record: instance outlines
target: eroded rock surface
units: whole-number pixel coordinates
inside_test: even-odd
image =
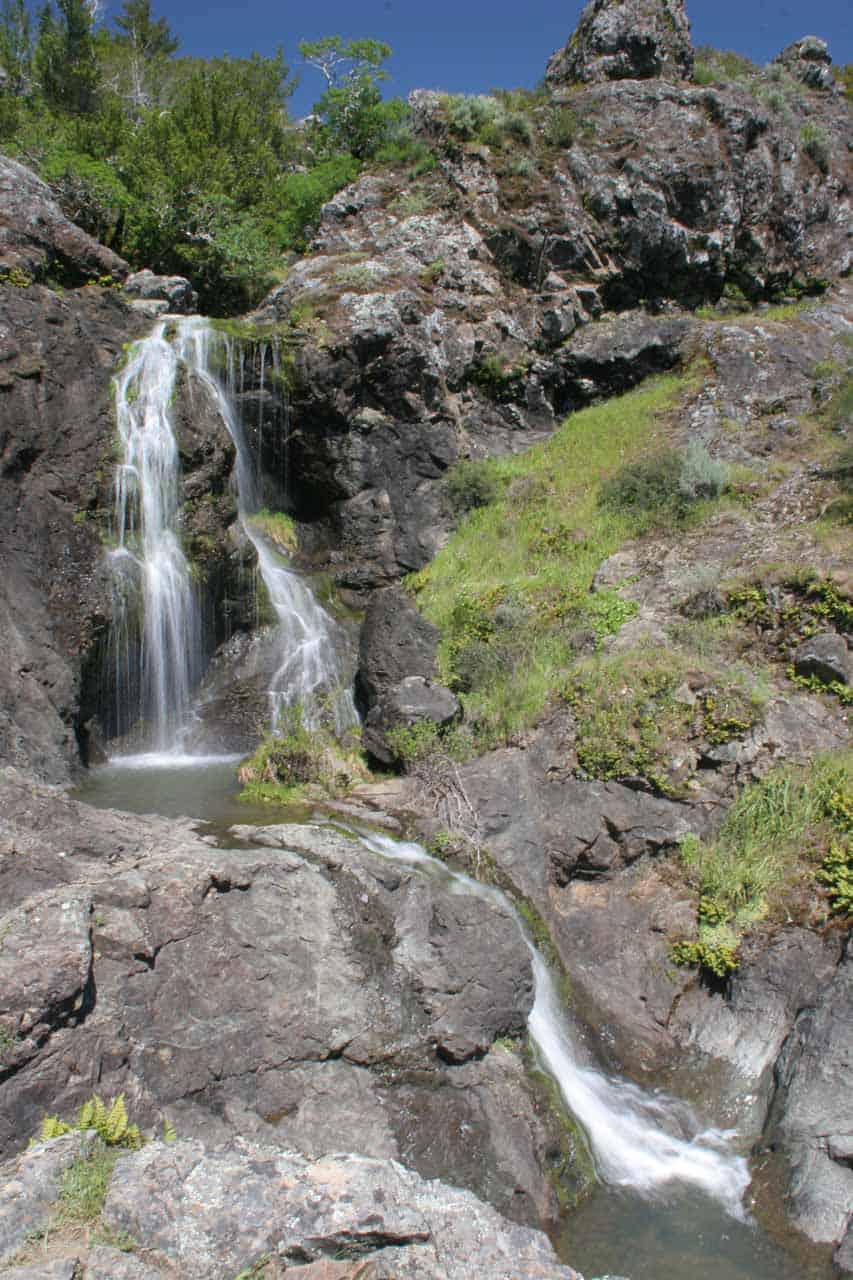
[[[125,1091],[129,1109],[145,1125],[168,1113],[181,1134],[223,1141],[236,1132],[315,1156],[342,1149],[406,1162],[424,1174],[467,1186],[516,1219],[533,1225],[553,1218],[558,1206],[547,1173],[549,1155],[571,1141],[531,1086],[512,1040],[524,1036],[533,993],[529,954],[510,914],[382,857],[330,829],[295,826],[236,830],[232,849],[216,849],[196,837],[190,824],[92,811],[47,788],[6,781],[0,782],[3,835],[0,884],[3,979],[0,994],[3,1088],[0,1094],[0,1140],[5,1149],[17,1147],[36,1129],[45,1109],[68,1115],[95,1090],[110,1096]],[[575,1195],[584,1178],[570,1168],[566,1188]]]
[[[347,1154],[314,1159],[238,1140],[212,1149],[198,1142],[150,1143],[143,1150],[120,1157],[111,1176],[101,1228],[133,1243],[131,1253],[59,1236],[53,1252],[73,1252],[77,1256],[4,1272],[14,1280],[65,1280],[79,1274],[83,1280],[166,1280],[191,1276],[196,1280],[229,1280],[265,1263],[263,1274],[273,1280],[286,1275],[315,1280],[352,1280],[368,1274],[378,1280],[504,1280],[513,1273],[535,1280],[583,1280],[572,1268],[560,1265],[545,1235],[511,1223],[467,1192],[422,1179],[399,1164]],[[56,1174],[85,1139],[76,1135],[39,1146],[12,1165],[0,1166],[0,1179],[29,1177],[28,1189],[12,1193],[19,1199],[28,1191],[35,1206],[35,1183],[46,1198],[57,1197]],[[46,1225],[45,1206],[38,1199],[39,1226]]]

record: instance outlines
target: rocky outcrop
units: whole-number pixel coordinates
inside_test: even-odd
[[[359,644],[359,661],[356,683],[357,692],[366,708],[370,709],[383,694],[406,677],[419,676],[430,681],[437,673],[436,656],[438,629],[424,619],[401,588],[395,587],[376,592],[370,599],[360,631]]]
[[[197,309],[198,297],[187,278],[179,276],[163,276],[146,269],[132,274],[124,281],[123,292],[148,315],[154,316],[162,313],[179,314],[193,314]]]
[[[268,1280],[286,1276],[308,1280],[352,1280],[368,1274],[378,1280],[504,1280],[511,1272],[536,1280],[583,1280],[572,1268],[560,1265],[544,1234],[510,1223],[469,1193],[424,1180],[396,1163],[350,1155],[334,1155],[314,1160],[240,1140],[211,1150],[197,1142],[181,1141],[167,1146],[154,1142],[138,1152],[121,1156],[112,1174],[101,1220],[102,1228],[117,1238],[135,1241],[130,1252],[73,1239],[53,1249],[73,1256],[50,1263],[52,1270],[21,1269],[22,1278],[80,1276],[82,1280],[162,1280],[191,1275],[196,1280],[229,1280],[261,1265]],[[19,1220],[46,1227],[56,1191],[56,1170],[82,1140],[79,1135],[39,1146],[11,1166],[0,1167],[0,1184],[12,1174]],[[26,1242],[25,1232],[8,1233],[0,1261]],[[28,1201],[29,1217],[21,1213],[22,1202]]]
[[[802,83],[811,89],[828,90],[834,87],[834,78],[830,69],[832,61],[826,42],[815,36],[806,36],[788,46],[773,60],[787,69]]]
[[[23,285],[51,274],[69,284],[78,284],[103,277],[116,281],[123,279],[129,271],[127,263],[116,254],[97,242],[65,216],[47,184],[19,162],[0,155],[0,279]]]
[[[577,29],[565,47],[554,54],[546,67],[546,80],[553,85],[613,80],[661,78],[673,80],[690,80],[693,72],[693,50],[684,0],[590,0],[582,14]]]
[[[256,322],[287,334],[293,356],[287,436],[295,515],[316,533],[305,542],[356,600],[422,566],[437,552],[453,517],[439,482],[457,459],[520,450],[552,430],[563,414],[683,361],[697,332],[693,320],[671,315],[673,304],[692,307],[727,293],[756,302],[791,290],[817,289],[850,267],[848,109],[839,97],[807,91],[789,118],[774,112],[745,87],[700,87],[658,78],[592,82],[531,111],[523,179],[500,149],[459,138],[441,95],[415,94],[412,110],[420,138],[436,151],[437,170],[402,185],[398,175],[367,175],[326,204],[311,248],[257,312]],[[800,134],[805,122],[821,127],[826,153],[819,165]],[[559,144],[551,139],[561,111],[576,121]]]
[[[355,840],[318,827],[241,828],[232,833],[231,849],[215,849],[195,836],[191,824],[93,811],[45,787],[0,780],[0,936],[4,937],[0,1016],[0,1142],[6,1151],[23,1145],[47,1109],[67,1116],[94,1091],[111,1096],[124,1091],[130,1110],[145,1128],[168,1114],[182,1136],[222,1142],[236,1133],[314,1157],[343,1148],[376,1158],[401,1160],[423,1174],[467,1187],[516,1220],[533,1226],[554,1219],[558,1204],[548,1168],[559,1155],[561,1193],[574,1198],[585,1184],[587,1160],[530,1082],[513,1040],[523,1036],[533,995],[529,953],[510,915],[475,897],[462,897],[410,867],[386,861]]]
[[[840,1242],[837,1263],[849,1275],[853,1229],[853,1097],[849,1086],[853,1064],[853,956],[849,942],[846,957],[816,1000],[801,1010],[776,1069],[777,1091],[769,1131],[770,1138],[782,1144],[793,1165],[789,1189],[795,1223],[815,1241]]]

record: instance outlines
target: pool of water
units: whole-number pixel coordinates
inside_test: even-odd
[[[237,778],[237,766],[242,757],[238,755],[199,756],[143,754],[115,758],[108,763],[92,768],[75,794],[77,798],[98,808],[115,808],[139,814],[151,814],[173,818],[184,816],[205,822],[207,831],[222,832],[234,824],[267,824],[283,820],[281,808],[260,803],[251,804],[240,799],[240,785]],[[286,816],[305,818],[307,812],[286,810]]]
[[[624,1277],[628,1280],[830,1280],[835,1274],[829,1254],[780,1229],[778,1240],[746,1215],[744,1222],[731,1217],[717,1201],[697,1192],[672,1190],[671,1195],[649,1200],[619,1189],[602,1186],[566,1219],[563,1229],[552,1237],[560,1257],[587,1277]],[[238,756],[126,756],[92,769],[76,797],[94,806],[169,817],[187,816],[201,821],[207,833],[222,834],[233,824],[267,824],[291,820],[303,821],[311,816],[311,808],[292,809],[268,804],[247,804],[239,798]]]
[[[785,1248],[753,1221],[735,1221],[713,1201],[699,1194],[675,1193],[665,1201],[649,1201],[621,1191],[601,1187],[568,1218],[555,1244],[561,1256],[588,1277],[604,1276],[625,1277],[629,1280],[827,1280],[835,1274],[829,1254],[803,1241],[800,1248],[794,1240],[787,1240]]]

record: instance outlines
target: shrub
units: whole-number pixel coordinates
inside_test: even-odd
[[[800,139],[803,149],[815,163],[822,173],[828,174],[831,155],[831,144],[829,135],[824,127],[815,122],[809,121],[803,127],[800,134]]]
[[[579,125],[576,114],[571,107],[561,106],[551,111],[545,129],[545,139],[549,146],[564,150],[572,145],[579,131]]]
[[[442,482],[443,489],[456,515],[461,515],[494,502],[499,495],[499,485],[494,471],[486,461],[472,460],[461,460],[449,469]]]
[[[726,488],[728,481],[728,469],[725,463],[713,459],[702,442],[693,439],[688,445],[682,455],[678,484],[679,492],[689,501],[694,501],[700,498],[714,499],[720,496]]]

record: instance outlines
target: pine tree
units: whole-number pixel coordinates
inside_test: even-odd
[[[0,65],[6,74],[6,87],[15,95],[26,93],[30,86],[30,76],[32,56],[32,39],[29,13],[24,0],[4,0],[0,12]]]
[[[44,97],[53,106],[75,113],[89,113],[95,106],[99,76],[93,34],[93,10],[86,0],[57,0],[59,15],[55,15],[50,3],[45,4],[39,14],[38,35],[34,57],[35,75]]]

